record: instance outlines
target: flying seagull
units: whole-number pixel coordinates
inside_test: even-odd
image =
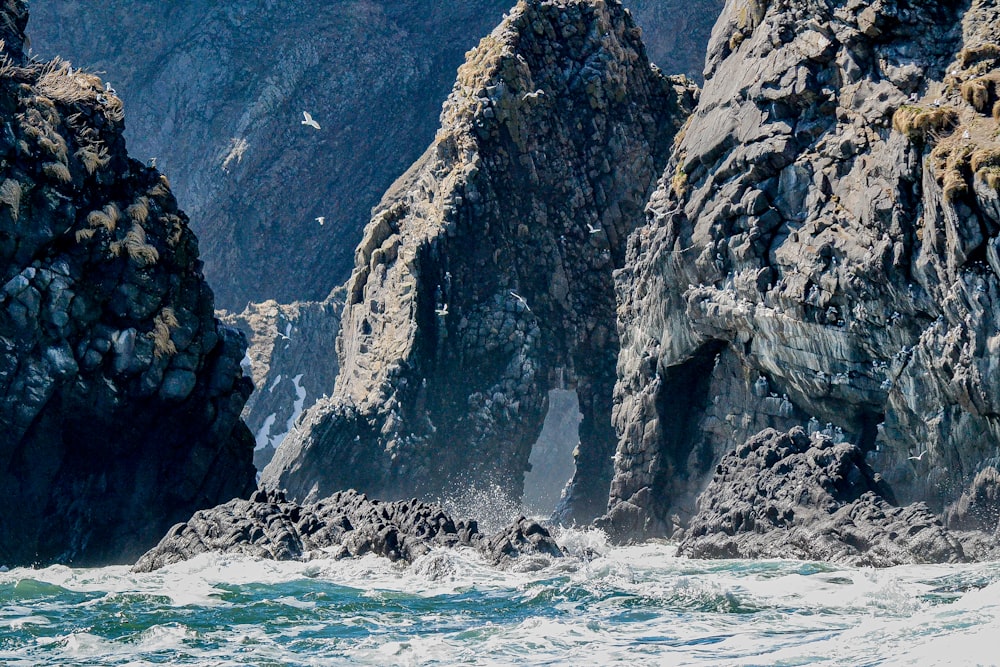
[[[447,303],[442,306],[442,307],[435,310],[436,314],[443,317],[448,315],[448,305]]]
[[[314,120],[310,113],[306,111],[303,111],[304,120],[301,121],[301,124],[310,126],[319,131],[321,128],[320,124]]]
[[[588,230],[591,235],[601,232],[601,228],[600,227],[596,227],[592,226],[589,222],[587,224]]]
[[[325,218],[324,216],[320,216],[315,218],[315,219],[319,224],[321,227],[325,222]]]
[[[529,312],[532,312],[525,298],[518,294],[513,291],[510,291],[509,294],[522,303]]]
[[[908,460],[918,461],[922,461],[924,456],[927,454],[927,450],[925,450],[918,456],[912,456],[908,457]]]

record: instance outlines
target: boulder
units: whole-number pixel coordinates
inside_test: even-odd
[[[902,503],[923,502],[936,514],[956,500],[1000,445],[1000,346],[1000,262],[996,251],[1000,220],[994,162],[1000,151],[994,106],[1000,69],[997,7],[985,0],[961,4],[928,1],[796,1],[729,3],[715,26],[706,64],[706,80],[699,102],[650,201],[648,223],[632,234],[624,267],[617,275],[621,340],[613,419],[619,437],[607,520],[624,540],[669,534],[695,513],[695,501],[733,445],[768,427],[786,431],[796,426],[857,447]]]

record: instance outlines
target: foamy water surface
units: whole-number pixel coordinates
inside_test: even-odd
[[[954,566],[907,566],[878,571],[795,561],[701,561],[676,558],[672,546],[660,543],[610,548],[599,532],[564,531],[558,539],[571,555],[536,572],[503,572],[489,566],[472,550],[436,551],[407,566],[374,557],[343,561],[277,562],[211,555],[148,574],[131,574],[127,567],[18,569],[0,574],[0,665],[320,665],[343,664],[402,665],[811,665],[955,665],[1000,664],[1000,563]]]

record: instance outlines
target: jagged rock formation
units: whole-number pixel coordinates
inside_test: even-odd
[[[924,499],[934,512],[956,499],[1000,443],[1000,366],[996,364],[1000,325],[1000,265],[996,250],[1000,221],[996,110],[1000,20],[993,2],[950,3],[885,0],[876,3],[749,0],[729,3],[712,34],[701,100],[650,203],[650,222],[632,237],[626,269],[618,280],[622,343],[614,420],[620,435],[607,526],[624,538],[671,533],[675,513],[682,523],[724,453],[764,427],[787,429],[797,424],[859,446],[902,503]]]
[[[333,344],[338,334],[343,303],[343,289],[338,289],[322,302],[296,302],[284,305],[271,301],[249,305],[239,314],[221,314],[221,321],[242,331],[250,341],[246,360],[255,388],[243,411],[242,417],[255,437],[254,464],[258,471],[263,470],[284,438],[291,432],[298,417],[320,397],[332,393],[339,367]]]
[[[531,446],[541,428],[549,387],[576,387],[583,413],[577,471],[568,506],[570,514],[589,520],[605,507],[614,439],[609,416],[617,350],[612,272],[624,263],[625,238],[640,221],[643,205],[695,94],[686,79],[667,79],[648,63],[637,29],[619,2],[520,1],[507,19],[471,53],[442,112],[442,128],[428,151],[387,193],[366,230],[349,284],[338,348],[342,368],[332,398],[314,405],[265,470],[261,482],[271,488],[286,488],[296,499],[315,498],[352,486],[385,497],[439,497],[492,484],[518,500]]]
[[[261,490],[249,500],[235,500],[211,509],[197,512],[186,522],[174,526],[158,545],[141,557],[134,567],[135,572],[147,572],[209,552],[231,553],[278,560],[301,559],[321,550],[336,557],[354,557],[372,553],[397,561],[412,562],[437,547],[471,546],[477,549],[495,565],[510,566],[520,556],[559,558],[563,553],[544,527],[522,518],[492,536],[481,534],[477,522],[451,518],[441,507],[416,501],[380,502],[352,490],[337,493],[313,504],[301,505],[288,501],[282,493]]]
[[[709,486],[698,500],[698,512],[692,519],[677,552],[695,558],[795,558],[881,567],[910,563],[960,562],[966,559],[961,545],[922,502],[896,508],[884,481],[864,462],[864,454],[857,446],[846,443],[834,444],[827,436],[816,434],[810,438],[800,426],[785,434],[767,428],[722,459]]]
[[[0,101],[5,125],[0,137],[0,493],[6,510],[0,514],[0,563],[10,566],[59,562],[85,564],[129,561],[141,553],[171,525],[192,511],[253,490],[252,439],[238,416],[251,390],[239,367],[246,342],[238,332],[219,326],[213,315],[213,297],[201,274],[197,243],[164,178],[126,155],[121,101],[96,77],[59,60],[44,64],[26,60],[20,50],[27,3],[7,0],[0,8],[0,28],[6,45],[0,61]]]
[[[514,0],[469,0],[444,4],[413,0],[351,0],[335,3],[234,0],[110,0],[92,4],[69,0],[35,0],[32,34],[36,52],[61,55],[102,69],[128,105],[132,154],[157,158],[157,166],[170,177],[201,241],[207,274],[221,307],[238,313],[248,302],[320,300],[350,276],[355,248],[374,205],[396,177],[415,161],[434,137],[437,116],[466,50],[498,23]],[[630,3],[655,48],[654,58],[666,71],[700,74],[709,30],[722,5],[721,0],[634,0]],[[311,112],[321,125],[320,131],[301,125],[303,109]]]

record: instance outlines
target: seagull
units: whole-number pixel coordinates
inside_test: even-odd
[[[112,95],[116,95],[116,92],[111,85],[110,82],[106,82],[105,85],[105,90],[106,92],[111,94]]]
[[[922,461],[925,454],[926,455],[928,450],[924,450],[919,456],[912,456],[908,457],[908,460],[918,461]]]
[[[529,312],[532,312],[525,298],[518,294],[513,291],[510,291],[509,294],[522,303]]]
[[[966,140],[970,139],[971,137],[970,133],[968,129],[965,129],[963,133],[962,138]]]
[[[157,157],[153,157],[149,159],[148,166],[155,169],[157,166]]]
[[[448,304],[444,304],[441,308],[438,308],[435,310],[436,314],[443,317],[448,315]]]
[[[306,111],[303,111],[304,120],[301,121],[301,124],[310,126],[319,131],[321,128],[320,124],[314,120],[310,113]]]
[[[315,219],[319,224],[321,227],[325,222],[325,218],[324,216],[320,216],[315,218]]]
[[[588,221],[587,226],[588,230],[590,234],[596,234],[602,231],[600,227],[596,227],[592,226]]]

